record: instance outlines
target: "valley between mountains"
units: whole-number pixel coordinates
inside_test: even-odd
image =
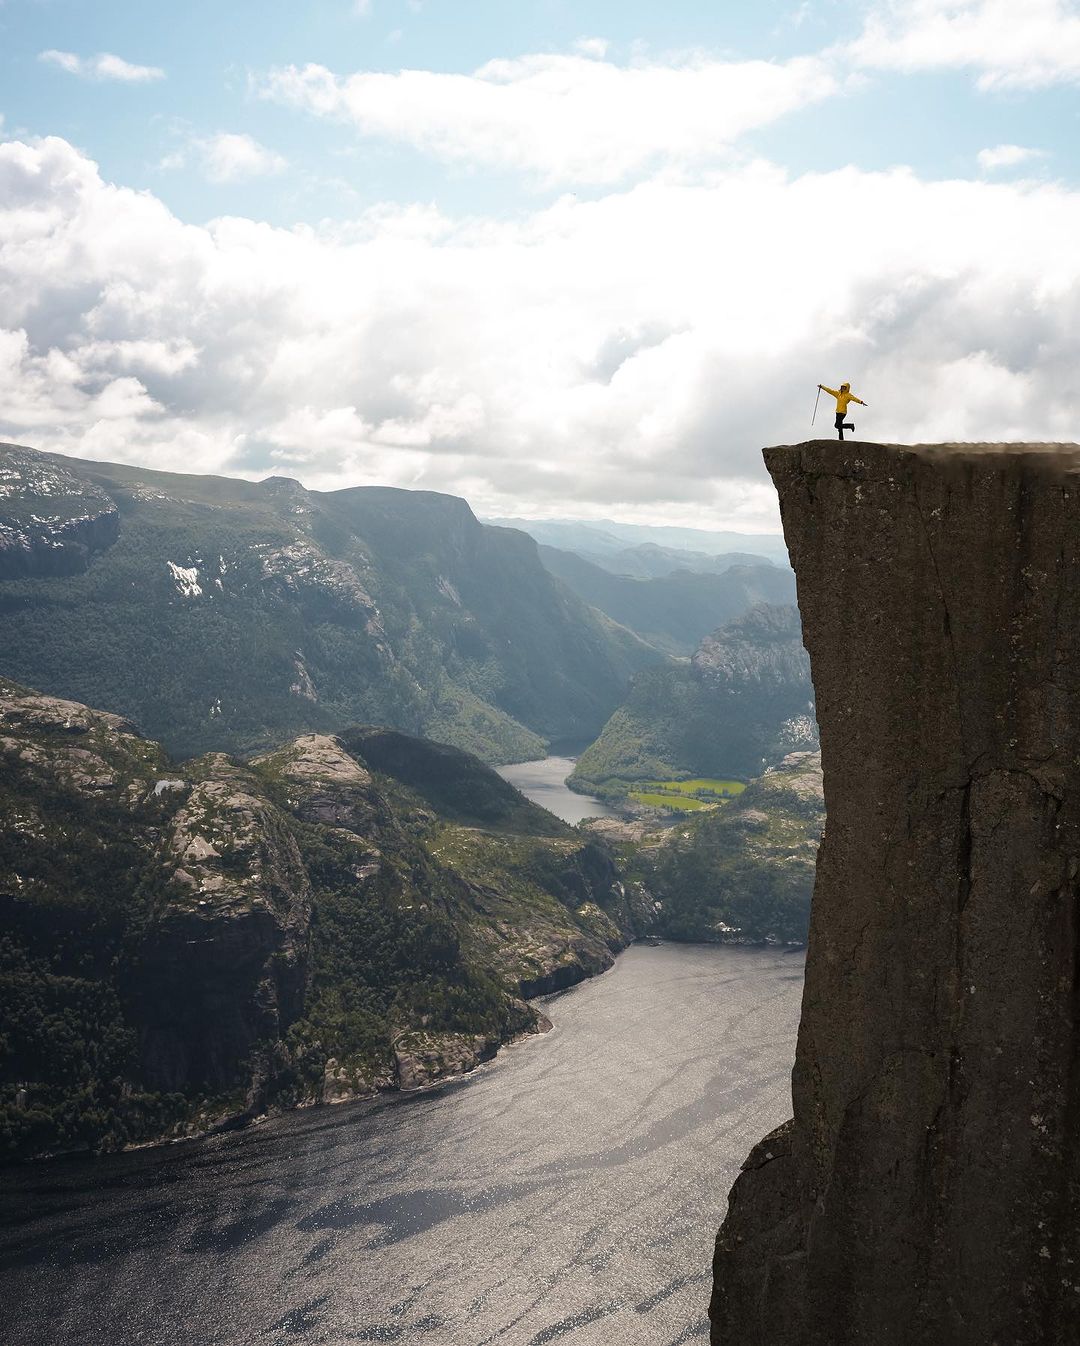
[[[414,1089],[473,1068],[506,1042],[548,1027],[532,999],[609,968],[619,950],[643,935],[708,942],[796,944],[803,940],[823,809],[812,695],[788,570],[762,554],[725,555],[591,534],[592,558],[542,547],[524,531],[480,524],[464,501],[428,493],[369,488],[322,494],[278,478],[258,483],[171,475],[0,447],[0,813],[0,1001],[0,1143],[7,1158],[113,1148],[240,1124],[266,1111]],[[569,826],[517,793],[488,764],[535,758],[567,739],[587,743],[570,784],[607,799],[622,817]]]

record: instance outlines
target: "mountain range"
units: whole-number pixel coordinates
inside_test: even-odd
[[[691,553],[714,555],[725,553],[751,554],[784,566],[788,563],[787,549],[781,533],[745,533],[727,530],[707,530],[675,526],[634,524],[611,520],[534,519],[523,518],[488,518],[486,522],[524,531],[541,543],[581,554],[608,554],[645,544]]]
[[[450,496],[375,487],[316,493],[284,477],[259,482],[181,475],[52,455],[6,444],[0,447],[0,675],[123,715],[180,757],[216,749],[247,754],[302,732],[333,732],[352,722],[377,723],[458,745],[492,762],[539,757],[551,739],[593,737],[620,702],[633,672],[665,662],[664,654],[572,593],[544,568],[535,542],[524,533],[480,524],[464,501]]]
[[[261,1111],[411,1088],[472,1067],[509,1039],[545,1026],[528,999],[604,969],[627,942],[651,928],[708,939],[741,908],[728,899],[735,852],[756,815],[744,808],[727,830],[704,826],[650,872],[529,802],[482,762],[541,756],[552,739],[600,737],[579,762],[577,781],[611,793],[643,775],[757,774],[763,762],[813,738],[812,705],[796,610],[758,600],[791,594],[791,571],[766,559],[701,554],[682,567],[678,547],[638,541],[604,551],[607,566],[636,565],[628,575],[479,521],[462,499],[375,487],[320,493],[279,477],[256,483],[77,460],[0,445],[0,891],[0,1003],[0,1148],[10,1156],[126,1145],[240,1122]],[[787,939],[802,910],[772,868],[757,885],[772,915],[742,929]],[[783,826],[751,869],[790,845]],[[670,895],[666,918],[651,897],[656,882]]]
[[[792,604],[796,595],[793,572],[754,557],[749,565],[727,556],[705,560],[723,563],[705,572],[680,567],[648,577],[619,574],[578,554],[540,545],[540,557],[546,568],[583,600],[631,630],[653,646],[674,655],[691,655],[707,633],[760,603]],[[659,566],[662,555],[675,556],[669,549],[638,548],[633,559]],[[613,564],[627,553],[618,552],[611,559]]]
[[[569,548],[574,554],[612,574],[640,579],[652,579],[670,575],[675,571],[687,570],[703,574],[720,574],[736,566],[757,566],[779,564],[767,556],[737,551],[712,554],[646,542],[609,552],[591,551],[584,547]],[[547,545],[541,542],[542,554]],[[557,551],[568,550],[563,548],[553,548]]]

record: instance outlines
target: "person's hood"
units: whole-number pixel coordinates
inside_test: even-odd
[[[850,383],[845,382],[840,384],[840,391],[850,391]]]

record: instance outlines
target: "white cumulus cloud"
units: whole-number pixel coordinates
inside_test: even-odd
[[[526,171],[549,183],[616,183],[659,162],[699,163],[720,157],[740,135],[835,94],[843,87],[831,63],[813,55],[782,62],[721,60],[695,55],[677,63],[640,62],[621,66],[603,58],[603,43],[588,40],[572,54],[536,54],[491,61],[469,75],[406,69],[398,73],[361,72],[340,76],[321,64],[274,69],[255,85],[262,96],[317,114],[353,123],[360,134],[406,143],[443,160]]]
[[[159,67],[131,63],[112,53],[102,53],[89,57],[82,57],[72,52],[51,49],[40,52],[39,59],[44,62],[55,65],[69,73],[88,79],[129,83],[146,83],[165,79],[165,71]]]
[[[875,6],[857,40],[846,48],[847,58],[863,66],[907,72],[950,68],[972,71],[982,89],[1032,88],[1080,80],[1080,11],[1073,0],[939,0],[889,0]]]
[[[287,165],[287,161],[280,154],[267,148],[246,133],[223,133],[200,139],[197,143],[206,175],[211,181],[221,183],[280,173]]]
[[[1046,151],[1040,149],[1012,144],[1002,144],[985,148],[978,152],[977,162],[984,171],[995,171],[999,169],[1014,167],[1046,158]]]
[[[966,181],[925,183],[908,171],[788,175],[765,163],[734,165],[694,183],[666,176],[586,202],[570,197],[512,220],[450,218],[432,209],[382,207],[334,230],[284,229],[236,217],[199,227],[181,223],[155,196],[103,182],[95,165],[62,139],[0,143],[0,438],[53,450],[187,471],[295,475],[316,488],[375,482],[457,492],[488,513],[567,512],[749,528],[775,525],[774,495],[760,464],[761,445],[807,438],[816,383],[850,380],[871,407],[859,410],[859,433],[882,440],[1075,439],[1080,391],[1072,375],[1080,358],[1080,195],[1053,183]]]

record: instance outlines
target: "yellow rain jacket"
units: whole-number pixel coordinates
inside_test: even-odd
[[[843,385],[842,390],[835,390],[821,384],[822,389],[836,399],[836,411],[841,414],[846,414],[850,403],[854,402],[860,405],[867,405],[863,401],[852,393],[848,385]]]

